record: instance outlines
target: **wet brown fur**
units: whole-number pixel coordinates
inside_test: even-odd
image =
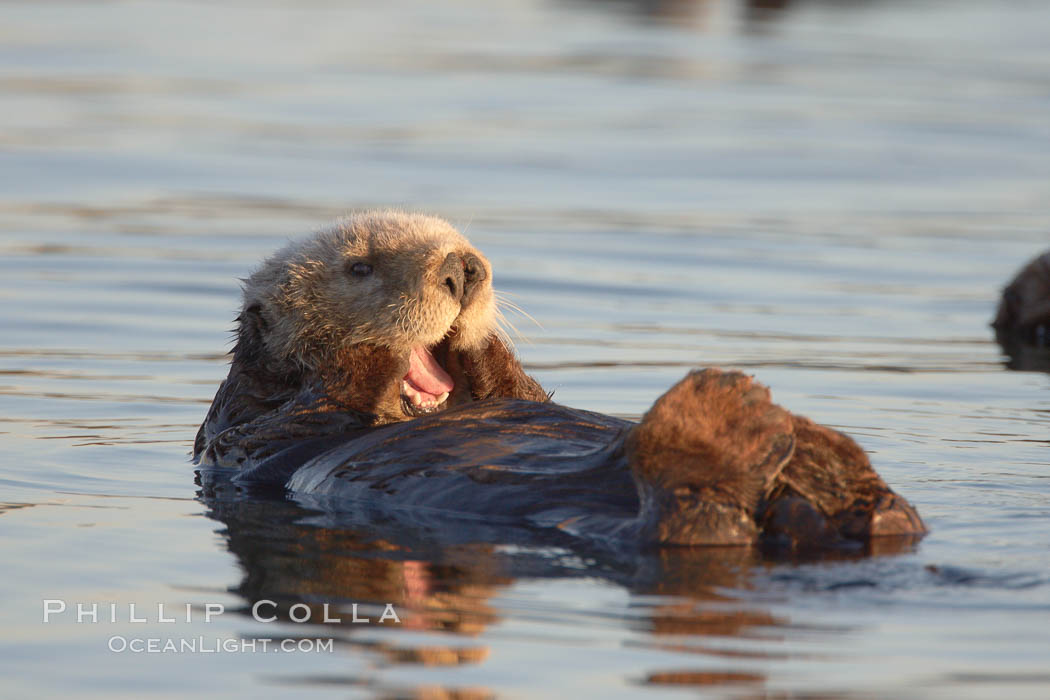
[[[766,498],[767,504],[763,516],[765,533],[785,536],[793,546],[812,546],[828,543],[833,536],[854,539],[885,535],[903,535],[925,532],[925,527],[914,508],[892,491],[873,469],[865,452],[848,436],[799,416],[792,416],[795,445],[794,454],[778,475],[775,483]]]
[[[794,548],[814,547],[884,535],[920,535],[927,530],[916,512],[904,499],[893,493],[872,467],[864,451],[849,437],[773,405],[767,389],[741,373],[709,369],[692,373],[661,397],[627,438],[626,448],[639,489],[659,513],[649,519],[652,538],[662,542],[685,544],[746,544],[763,537],[766,541]]]
[[[687,544],[746,544],[756,539],[758,532],[754,518],[763,495],[791,453],[794,442],[790,414],[771,403],[768,390],[742,374],[709,370],[690,374],[659,399],[627,438],[626,447],[639,489],[650,492],[650,503],[661,513],[649,519],[658,530],[650,535],[660,541]]]

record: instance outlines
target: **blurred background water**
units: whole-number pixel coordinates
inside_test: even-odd
[[[1050,5],[1032,0],[464,1],[56,2],[0,2],[0,551],[8,573],[0,581],[0,694],[13,697],[527,696],[888,697],[1046,697],[1050,692],[1050,385],[1046,374],[1009,371],[987,327],[1000,288],[1022,263],[1050,244]],[[245,502],[216,507],[198,501],[187,451],[225,367],[240,278],[270,250],[353,209],[373,206],[418,208],[453,220],[494,263],[496,285],[542,325],[518,316],[519,352],[528,368],[565,404],[634,418],[692,366],[725,365],[752,371],[786,407],[852,433],[871,453],[880,473],[921,511],[933,531],[915,550],[847,560],[769,562],[745,552],[668,552],[612,563],[576,551],[437,541],[368,522],[334,524],[290,504]],[[333,653],[131,654],[107,649],[113,637],[329,638]],[[246,607],[264,597],[337,605],[397,603],[403,625],[259,624]],[[68,613],[43,624],[42,599],[121,604],[117,622],[77,623]],[[161,623],[156,604],[194,608],[193,622]],[[207,624],[200,613],[206,603],[224,603],[228,612]],[[129,622],[128,602],[146,610],[147,623]]]

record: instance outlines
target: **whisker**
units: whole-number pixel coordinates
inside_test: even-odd
[[[530,321],[542,330],[544,329],[543,325],[529,313],[513,302],[501,297],[498,292],[496,295],[496,305],[497,309],[504,307],[514,312]]]
[[[471,224],[473,220],[474,215],[472,212],[466,224],[462,228],[462,232],[465,237],[468,232]]]
[[[517,337],[527,343],[531,344],[531,340],[525,335],[511,322],[497,305],[495,311],[496,311],[497,323],[501,325],[499,327],[504,325],[510,328]],[[505,332],[506,339],[510,341],[510,334]],[[513,346],[513,341],[510,342]]]
[[[515,348],[515,344],[508,331],[502,326],[507,325],[511,325],[506,319],[500,311],[496,308],[496,322],[495,331],[497,335],[509,349],[514,350]],[[522,337],[520,333],[515,329],[513,330],[518,337]]]

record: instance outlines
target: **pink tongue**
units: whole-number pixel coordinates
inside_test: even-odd
[[[427,349],[421,346],[413,349],[411,354],[409,371],[404,378],[408,382],[416,389],[436,397],[446,392],[451,392],[454,387],[454,382],[447,372],[442,368]]]

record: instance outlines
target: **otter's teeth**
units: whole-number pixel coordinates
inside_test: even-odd
[[[435,408],[443,403],[449,396],[449,392],[444,392],[440,395],[436,396],[423,393],[413,388],[407,381],[403,381],[401,388],[403,394],[408,397],[412,405],[417,408],[426,409]]]

